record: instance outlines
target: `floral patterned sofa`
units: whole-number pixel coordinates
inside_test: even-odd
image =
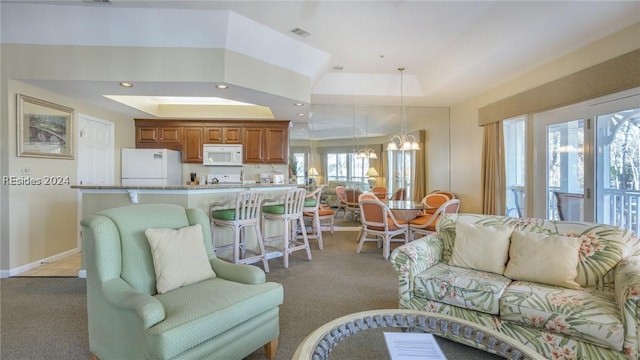
[[[439,218],[435,233],[396,248],[391,255],[391,262],[399,277],[400,308],[413,309],[443,313],[478,323],[516,339],[550,359],[638,359],[640,312],[640,262],[638,237],[629,231],[613,226],[592,223],[513,218],[501,216],[470,214],[450,214]]]

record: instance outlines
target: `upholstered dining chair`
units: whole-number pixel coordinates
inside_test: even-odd
[[[406,200],[406,189],[404,188],[398,188],[393,194],[391,198],[391,200]]]
[[[459,213],[460,201],[459,199],[452,199],[444,202],[433,212],[417,216],[417,217],[409,222],[409,239],[414,240],[416,234],[427,235],[436,231],[435,226],[439,217],[446,213]]]
[[[282,222],[282,229],[281,233],[271,236],[264,236],[265,247],[283,253],[283,266],[288,269],[290,253],[300,250],[306,250],[308,260],[312,261],[312,255],[304,222],[303,215],[304,203],[307,193],[305,189],[301,188],[294,188],[281,193],[273,199],[265,200],[262,210],[262,220],[263,234],[265,234],[265,228],[266,220]],[[297,235],[298,228],[301,232],[300,239]]]
[[[213,238],[214,249],[217,251],[227,248],[232,248],[232,259],[233,263],[251,263],[257,261],[262,261],[265,272],[269,272],[269,268],[267,259],[260,225],[261,215],[261,208],[264,196],[262,191],[241,191],[229,197],[225,201],[210,203],[210,210]],[[233,241],[231,245],[216,246],[219,239],[217,227],[230,228],[232,232]],[[256,237],[257,245],[257,251],[247,249],[246,242],[246,228],[253,228]],[[247,257],[247,252],[251,255]]]
[[[317,239],[319,249],[323,250],[323,242],[321,225],[321,221],[325,220],[329,220],[330,222],[331,233],[333,234],[333,223],[334,211],[329,208],[321,208],[321,196],[324,185],[321,185],[311,192],[308,192],[305,198],[303,212],[303,219],[309,221],[311,226],[307,233],[307,239]],[[298,235],[299,239],[303,235]]]
[[[382,247],[384,260],[388,260],[390,253],[390,244],[393,238],[399,235],[403,236],[402,242],[407,243],[409,238],[407,223],[396,219],[385,203],[377,199],[364,199],[359,202],[361,216],[362,226],[360,238],[357,248],[357,253],[361,252],[364,242],[369,241],[377,241],[378,247]],[[369,234],[375,236],[375,238],[368,238]]]
[[[345,200],[346,205],[345,214],[342,220],[346,219],[348,214],[352,214],[352,218],[354,222],[357,222],[359,218],[359,214],[360,210],[359,205],[359,198],[363,191],[356,189],[345,189],[346,201]]]
[[[438,193],[430,193],[425,196],[421,201],[424,207],[424,213],[432,214],[443,204],[447,201],[451,199],[451,198],[444,194]]]
[[[453,192],[440,190],[434,190],[429,193],[431,194],[441,194],[446,196],[450,199],[456,199],[457,197]]]
[[[86,260],[86,275],[89,348],[91,359],[242,359],[264,345],[268,358],[275,358],[279,333],[279,307],[283,302],[283,287],[279,284],[265,281],[265,272],[256,266],[230,263],[217,258],[213,250],[209,218],[203,211],[165,204],[136,204],[102,211],[81,221],[84,256]]]
[[[369,191],[372,193],[378,198],[381,200],[386,200],[388,197],[388,193],[387,187],[383,186],[375,186]]]
[[[344,216],[346,216],[346,200],[347,202],[346,193],[346,188],[343,186],[336,186],[335,188],[336,196],[338,200],[338,205],[335,213],[338,214],[341,209],[345,212]]]

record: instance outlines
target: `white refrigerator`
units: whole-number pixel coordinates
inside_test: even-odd
[[[174,186],[181,185],[182,170],[181,155],[180,151],[176,151],[165,149],[130,149],[122,148],[121,169],[121,182],[122,186]]]

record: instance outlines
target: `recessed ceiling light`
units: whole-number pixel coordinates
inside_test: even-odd
[[[298,116],[302,116],[301,117],[306,115],[303,113],[298,113]]]
[[[228,87],[228,85],[224,84],[220,84],[216,85],[216,88],[221,89],[227,89]]]
[[[133,84],[128,82],[120,82],[119,85],[123,87],[133,87]]]
[[[304,106],[304,104],[302,103],[296,103],[293,105],[298,106]]]

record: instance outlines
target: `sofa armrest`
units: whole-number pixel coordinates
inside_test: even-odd
[[[266,275],[263,270],[253,265],[235,264],[216,258],[211,258],[210,261],[212,268],[218,277],[229,280],[246,284],[261,284],[266,282]]]
[[[392,252],[390,260],[394,269],[398,274],[400,302],[401,308],[407,308],[413,292],[414,282],[414,278],[423,271],[442,261],[443,247],[443,242],[437,235],[433,234],[411,242],[397,248]]]
[[[615,268],[614,287],[615,298],[621,313],[623,323],[625,338],[625,345],[631,343],[637,346],[638,338],[637,328],[639,324],[638,321],[638,306],[640,298],[640,256],[628,256],[619,261]]]
[[[102,283],[101,289],[108,303],[117,308],[125,310],[135,311],[142,321],[144,327],[147,329],[164,320],[166,315],[163,305],[156,299],[152,296],[140,293],[136,291],[121,278],[116,278]]]

